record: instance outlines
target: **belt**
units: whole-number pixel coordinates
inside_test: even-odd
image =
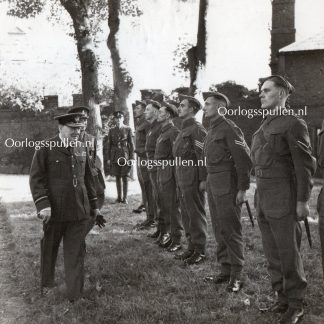
[[[231,162],[229,163],[222,163],[218,165],[212,166],[210,166],[210,165],[206,167],[207,171],[207,173],[216,173],[225,171],[229,171],[233,170],[234,166],[235,165]]]
[[[256,177],[261,178],[289,178],[293,176],[293,172],[291,170],[283,168],[270,168],[266,169],[256,169],[255,172]]]

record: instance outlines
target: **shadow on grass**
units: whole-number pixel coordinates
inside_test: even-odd
[[[16,249],[16,264],[18,271],[18,282],[31,311],[25,322],[40,323],[161,323],[273,323],[275,318],[270,314],[259,312],[258,307],[271,303],[273,299],[258,227],[252,228],[244,208],[242,216],[246,262],[244,270],[244,288],[239,294],[227,294],[223,285],[217,287],[203,282],[202,277],[217,272],[218,268],[215,258],[216,245],[213,236],[210,223],[207,250],[208,260],[201,266],[185,267],[180,261],[174,260],[173,255],[156,246],[147,236],[147,231],[139,232],[133,230],[134,225],[145,218],[144,214],[133,214],[132,209],[140,203],[140,196],[132,196],[128,205],[106,203],[102,211],[108,221],[105,228],[88,235],[87,240],[85,299],[70,305],[64,298],[64,285],[62,252],[57,260],[57,282],[60,286],[45,298],[39,298],[39,240],[42,235],[40,222],[34,217],[34,205],[29,203],[15,203],[7,205],[12,226]],[[302,249],[305,268],[309,283],[309,287],[306,299],[306,310],[305,323],[321,323],[323,319],[323,282],[320,263],[320,251],[317,224],[310,223],[314,244],[313,250],[309,248],[304,234]],[[312,195],[311,206],[313,213],[316,200]],[[318,195],[318,188],[314,188],[313,196]],[[254,197],[249,194],[250,206]]]

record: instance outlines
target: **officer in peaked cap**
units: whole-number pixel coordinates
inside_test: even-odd
[[[281,115],[279,107],[287,108],[288,99],[292,89],[290,84],[284,77],[275,75],[262,79],[260,93],[261,108],[274,112],[280,112],[266,117],[257,131],[253,134],[251,149],[251,157],[255,169],[257,190],[256,195],[256,207],[259,226],[262,236],[263,248],[269,264],[269,270],[273,290],[277,292],[278,300],[270,310],[283,313],[279,323],[298,323],[304,313],[303,304],[307,283],[300,252],[301,232],[301,225],[299,221],[304,220],[309,214],[308,202],[310,198],[312,183],[312,176],[315,170],[315,160],[312,156],[309,134],[305,121],[294,115]]]
[[[207,233],[207,224],[206,215],[204,207],[205,202],[204,191],[202,184],[206,179],[206,169],[202,162],[203,143],[206,135],[206,131],[202,125],[194,119],[196,114],[201,108],[200,102],[195,98],[190,96],[180,95],[181,102],[178,109],[179,115],[183,120],[181,130],[177,137],[173,146],[173,157],[187,161],[186,165],[179,163],[176,167],[176,176],[180,202],[182,221],[187,239],[188,243],[187,250],[175,258],[180,259],[189,265],[202,263],[205,259],[205,253]]]
[[[117,198],[116,203],[121,203],[128,204],[127,196],[128,192],[128,181],[127,177],[131,169],[131,165],[127,162],[134,159],[134,151],[133,136],[131,128],[123,123],[124,119],[124,113],[121,111],[115,111],[113,114],[115,121],[116,126],[109,131],[108,135],[107,142],[104,148],[107,158],[107,163],[111,166],[110,171],[111,175],[116,176]]]
[[[177,108],[173,105],[167,102],[163,102],[159,111],[158,120],[162,126],[160,134],[157,141],[154,158],[155,160],[164,162],[163,166],[158,166],[157,172],[158,192],[159,194],[160,210],[158,222],[160,231],[160,238],[158,243],[161,247],[166,248],[171,252],[174,252],[182,248],[180,244],[182,227],[181,223],[179,205],[179,201],[177,197],[174,161],[174,157],[172,152],[173,144],[180,131],[173,125],[172,119],[178,115]]]
[[[39,218],[43,220],[44,235],[41,241],[41,286],[50,288],[55,285],[54,277],[56,258],[61,240],[64,240],[63,250],[64,254],[65,277],[68,300],[73,301],[81,297],[84,280],[83,276],[84,272],[85,241],[90,217],[90,210],[95,218],[98,214],[96,191],[90,168],[87,149],[78,140],[82,126],[80,113],[71,113],[55,117],[59,124],[59,134],[48,141],[50,145],[42,147],[35,152],[30,171],[30,188]]]
[[[82,124],[79,140],[83,142],[88,152],[90,168],[95,181],[97,197],[97,204],[99,209],[101,209],[104,203],[105,195],[105,183],[103,175],[101,170],[103,165],[97,153],[102,148],[98,147],[98,143],[96,137],[86,132],[87,125],[90,112],[89,108],[85,106],[78,106],[72,108],[67,112],[70,114],[77,113],[81,114],[80,119],[83,125]],[[89,232],[94,224],[96,220],[92,217],[89,226]]]
[[[228,107],[229,101],[227,97],[219,92],[208,92],[203,94],[205,101],[205,105],[204,109],[205,117],[209,119],[209,126],[207,135],[204,145],[204,155],[207,165],[207,190],[210,213],[215,237],[217,244],[217,260],[221,266],[221,273],[215,277],[206,277],[205,279],[210,280],[217,284],[228,282],[227,290],[231,292],[238,292],[242,286],[240,278],[244,260],[243,250],[242,227],[240,217],[242,203],[246,200],[246,191],[249,187],[250,179],[250,173],[252,165],[249,155],[250,151],[244,139],[243,134],[239,127],[233,122],[227,119],[220,114],[218,110],[223,107]]]
[[[155,224],[159,220],[160,206],[158,190],[157,171],[157,167],[154,165],[155,161],[155,154],[157,139],[160,135],[162,124],[157,120],[160,107],[161,109],[161,104],[154,100],[148,99],[146,101],[147,105],[145,109],[145,117],[150,125],[146,136],[145,149],[147,167],[151,186],[152,190],[152,207]],[[164,233],[162,233],[159,227],[159,223],[155,232],[147,236],[158,239],[156,241],[158,244]],[[150,200],[147,201],[150,203]]]

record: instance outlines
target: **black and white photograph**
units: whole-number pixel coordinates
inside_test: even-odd
[[[324,0],[0,0],[0,324],[103,324],[273,324],[324,324]]]

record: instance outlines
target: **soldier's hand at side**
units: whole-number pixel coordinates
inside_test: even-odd
[[[236,205],[240,205],[244,203],[246,199],[246,191],[244,190],[239,190],[236,197]]]
[[[206,191],[206,181],[201,181],[199,184],[199,191],[202,192]]]
[[[94,220],[97,216],[97,215],[101,214],[100,213],[99,209],[94,209],[93,208],[92,213]]]
[[[42,210],[38,213],[37,217],[42,220],[44,224],[47,224],[49,221],[51,217],[51,208],[46,208]]]
[[[108,161],[106,162],[108,167],[112,166],[111,165],[111,161],[110,160],[106,160]]]
[[[297,221],[301,221],[305,219],[310,213],[308,202],[305,202],[297,201],[296,210],[297,217]]]

